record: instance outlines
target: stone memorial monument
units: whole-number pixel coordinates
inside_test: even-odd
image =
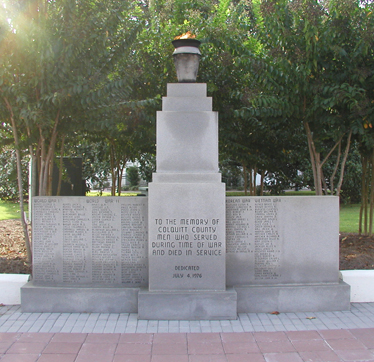
[[[237,313],[260,312],[303,312],[348,310],[350,306],[350,286],[339,279],[339,199],[335,197],[225,197],[225,186],[218,171],[218,114],[212,111],[212,99],[206,96],[206,84],[195,83],[200,54],[198,41],[194,39],[175,40],[175,61],[179,83],[168,84],[161,111],[157,115],[157,168],[149,187],[149,197],[33,197],[33,279],[21,288],[21,304],[24,312],[74,312],[137,313],[140,319],[186,320],[203,319],[236,319]]]
[[[153,175],[153,182],[149,184],[149,218],[148,222],[149,238],[149,290],[139,292],[139,318],[150,319],[229,319],[236,318],[236,292],[232,289],[226,290],[225,186],[221,181],[221,175],[218,171],[218,114],[212,111],[212,99],[206,96],[206,84],[195,84],[200,53],[198,48],[201,43],[195,39],[180,39],[173,42],[176,48],[174,54],[179,84],[168,84],[167,97],[163,98],[162,111],[157,113],[156,152],[156,171]]]

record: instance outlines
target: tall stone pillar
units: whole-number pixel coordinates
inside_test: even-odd
[[[206,84],[186,83],[167,84],[167,97],[163,97],[163,108],[157,115],[157,151],[156,156],[157,168],[149,187],[149,289],[139,292],[138,315],[140,319],[233,319],[237,318],[236,305],[236,291],[226,290],[225,199],[225,186],[221,181],[221,175],[218,171],[218,113],[212,111],[212,99],[206,96]]]

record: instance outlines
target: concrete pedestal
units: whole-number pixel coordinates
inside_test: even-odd
[[[167,97],[163,98],[163,110],[157,114],[157,170],[149,187],[148,225],[149,239],[149,289],[140,292],[138,308],[139,318],[146,319],[205,319],[236,318],[236,294],[234,290],[226,291],[226,220],[225,187],[218,172],[218,114],[212,111],[212,99],[206,96],[206,84],[169,84]]]
[[[237,293],[238,303],[238,313],[269,313],[273,311],[286,312],[310,312],[333,311],[350,310],[350,286],[342,281],[338,283],[295,284],[281,285],[283,284],[265,285],[238,286],[234,287]]]
[[[139,288],[127,288],[117,285],[108,286],[91,284],[87,285],[70,285],[55,284],[51,285],[45,284],[39,284],[30,282],[21,288],[21,297],[22,311],[32,313],[38,312],[49,313],[124,313],[137,313],[138,296]]]
[[[237,293],[233,288],[226,291],[185,291],[151,292],[142,289],[139,293],[138,314],[138,319],[157,320],[209,320],[232,319],[237,319]]]

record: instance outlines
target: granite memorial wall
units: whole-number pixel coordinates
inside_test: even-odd
[[[337,283],[339,268],[339,200],[335,197],[316,196],[310,197],[232,197],[226,199],[227,234],[226,241],[227,285],[252,285],[306,283]]]
[[[339,202],[337,197],[226,197],[226,213],[223,217],[206,219],[191,214],[187,220],[171,213],[154,221],[157,227],[152,238],[148,239],[148,197],[35,197],[33,201],[33,279],[21,289],[21,305],[24,312],[71,312],[138,313],[140,318],[149,319],[140,313],[144,296],[153,295],[149,290],[150,259],[152,253],[157,262],[165,260],[164,278],[170,285],[177,281],[190,287],[196,288],[194,294],[179,291],[174,298],[176,315],[167,314],[171,307],[162,299],[158,300],[159,294],[164,298],[171,293],[166,290],[160,291],[152,302],[154,307],[170,319],[180,319],[179,306],[184,303],[187,307],[196,303],[205,307],[222,302],[225,311],[225,303],[237,305],[237,312],[306,311],[348,310],[350,306],[350,286],[339,280],[339,243],[338,238]],[[222,238],[219,233],[220,221],[226,218],[226,262],[222,267],[229,293],[205,290],[217,271],[214,267],[216,261],[222,259]],[[210,257],[213,267],[206,266]],[[232,301],[232,291],[238,296]],[[205,317],[196,314],[195,319]],[[203,294],[199,290],[200,285],[204,290]]]
[[[33,219],[33,279],[35,283],[99,284],[138,287],[147,286],[148,280],[147,197],[35,197]],[[333,197],[226,197],[226,284],[230,286],[255,284],[336,282],[338,269],[338,199]],[[151,245],[150,253],[161,258],[173,257],[175,266],[170,274],[170,279],[186,279],[186,283],[192,279],[200,280],[211,277],[203,273],[206,258],[219,258],[222,253],[222,246],[217,234],[220,220],[192,218],[186,219],[168,218],[164,220],[156,220],[157,234]],[[178,263],[178,256],[182,262],[186,256],[193,256],[193,264]]]
[[[147,199],[142,197],[35,197],[33,205],[33,282],[38,283],[98,284],[113,285],[119,284],[123,286],[136,287],[147,285],[148,280],[147,233]]]

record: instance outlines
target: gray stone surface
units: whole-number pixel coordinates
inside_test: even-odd
[[[350,286],[342,281],[337,283],[301,284],[292,284],[284,285],[280,284],[268,285],[236,286],[235,288],[238,298],[238,313],[270,313],[275,311],[282,312],[303,312],[344,311],[350,309]]]
[[[148,280],[147,239],[147,199],[139,197],[34,197],[33,202],[33,281],[44,283],[66,283],[77,284],[86,283],[119,284],[130,287],[147,285]]]
[[[138,315],[134,313],[23,313],[19,305],[11,306],[0,306],[0,333],[32,333],[36,332],[53,333],[61,332],[70,333],[187,333],[250,332],[298,331],[317,330],[335,330],[365,328],[374,328],[374,303],[351,303],[350,311],[293,312],[276,314],[262,313],[238,313],[238,320],[194,320],[190,321],[184,320],[179,321],[173,320],[144,320],[138,319]]]
[[[218,171],[218,114],[211,110],[211,99],[206,96],[206,84],[174,84],[168,86],[168,96],[163,98],[163,110],[157,114],[157,165],[153,182],[149,184],[149,291],[178,291],[183,290],[222,291],[226,290],[225,261],[225,186],[221,181]]]
[[[199,184],[181,183],[149,183],[149,190],[149,290],[225,290],[226,286],[225,267],[225,208],[224,183],[203,183]]]
[[[336,230],[338,204],[334,197],[283,197],[280,203],[273,205],[278,198],[269,197],[272,206],[266,206],[272,216],[270,223],[261,232],[259,241],[266,240],[266,250],[256,246],[254,232],[256,227],[255,200],[260,200],[257,204],[262,204],[261,198],[231,198],[226,198],[227,208],[227,284],[235,287],[238,292],[238,309],[248,312],[280,309],[291,305],[293,310],[336,310],[346,310],[349,303],[349,286],[338,284],[338,246],[337,233],[326,230],[327,226]],[[64,281],[55,277],[63,275],[63,257],[71,258],[70,247],[62,255],[63,246],[71,232],[71,217],[75,218],[74,222],[87,225],[92,233],[92,223],[87,221],[95,204],[90,204],[91,212],[82,211],[88,198],[67,198],[38,198],[43,201],[36,205],[38,213],[34,222],[34,282],[32,291],[22,289],[22,305],[29,310],[33,306],[39,311],[53,311],[65,294],[69,300],[76,300],[81,292],[82,298],[88,304],[76,303],[80,309],[73,310],[82,312],[97,304],[90,303],[89,295],[104,304],[98,309],[118,308],[116,298],[96,299],[98,288],[107,287],[105,282],[88,283],[91,288],[79,289],[85,283],[74,278]],[[194,256],[191,260],[176,255],[171,259],[161,264],[162,281],[155,286],[161,290],[177,288],[184,289],[177,283],[184,282],[187,288],[196,289],[214,286],[212,290],[225,290],[225,268],[221,256],[208,259],[208,268],[214,271],[211,277],[203,280],[202,268],[206,268],[205,256]],[[217,208],[216,203],[221,193],[222,184],[210,183],[200,183],[198,188],[190,184],[190,191],[182,190],[183,183],[171,183],[163,182],[155,185],[158,196],[153,200],[160,205],[170,196],[173,201],[180,193],[186,197],[181,203],[165,209],[179,215],[178,219],[167,214],[161,216],[179,223],[188,203],[196,196],[196,204],[204,208],[211,207],[209,212],[216,215]],[[126,219],[121,222],[122,233],[125,229],[124,225],[133,224],[126,234],[133,236],[137,242],[127,245],[126,254],[129,261],[135,261],[133,253],[144,252],[148,249],[144,237],[144,221],[147,215],[148,199],[144,198],[117,198],[134,208]],[[256,265],[256,253],[264,253],[258,260],[270,259],[271,273],[277,268],[281,273],[274,279],[256,279],[256,266],[261,270],[261,277],[269,272],[262,264]],[[81,236],[75,238],[92,252],[91,234],[83,230],[86,240]],[[129,270],[123,272],[136,280],[140,269],[128,262]],[[101,237],[105,242],[113,233],[113,228],[103,228],[100,233],[109,233]],[[199,270],[175,270],[176,266],[199,267]],[[113,212],[121,212],[110,201],[105,207]],[[267,227],[275,237],[268,239],[263,232]],[[164,278],[168,274],[183,274],[183,278]],[[62,225],[64,218],[68,226],[68,233],[64,233]],[[211,194],[213,200],[203,203],[199,202]],[[148,258],[146,254],[140,265],[148,265]],[[217,235],[223,230],[217,228],[211,235]],[[118,221],[118,215],[105,215]],[[184,248],[184,252],[188,250],[197,251],[195,243],[192,249]],[[60,205],[69,204],[64,213]],[[64,303],[67,308],[74,308],[70,303]],[[182,225],[188,228],[194,238],[190,225]],[[262,216],[263,206],[257,208]],[[193,213],[200,213],[203,209],[196,209]],[[279,226],[278,215],[283,226]],[[257,225],[263,225],[261,218]],[[86,260],[91,260],[88,252]],[[40,260],[47,265],[39,265]],[[216,186],[218,195],[213,192]],[[274,253],[277,258],[274,264]]]
[[[185,101],[185,97],[163,97],[162,105],[163,109],[168,109],[169,111],[190,112],[192,108],[195,111],[210,111],[212,108],[212,98],[210,97],[200,98],[194,97],[193,108],[191,107],[191,103]]]
[[[77,313],[81,313],[85,312],[89,313],[93,312],[98,313],[137,313],[137,307],[139,288],[124,288],[121,286],[115,286],[109,287],[101,285],[96,287],[91,285],[68,286],[55,284],[56,285],[41,285],[30,282],[21,288],[21,303],[23,312]]]
[[[221,181],[218,171],[218,114],[211,111],[212,104],[211,99],[206,97],[206,85],[197,84],[168,85],[168,94],[163,99],[163,110],[157,114],[157,162],[153,182],[149,184],[149,288],[139,294],[138,318],[155,319],[229,319],[236,318],[236,292],[226,290],[225,200],[225,186]]]
[[[339,199],[335,197],[318,196],[308,197],[285,197],[230,197],[226,198],[227,212],[227,284],[232,286],[301,283],[338,283],[339,276]]]
[[[185,182],[194,183],[207,183],[205,182],[214,183],[221,182],[221,173],[153,173],[153,181],[156,183],[165,183],[169,182],[180,183],[187,183]]]
[[[156,132],[157,136],[156,157],[156,161],[157,173],[167,172],[186,173],[218,173],[218,114],[214,112],[191,112],[162,111],[157,113],[157,127]],[[193,100],[192,96],[191,109],[193,109]]]
[[[237,313],[236,309],[237,301],[237,297],[236,293],[232,288],[226,291],[216,292],[201,291],[195,292],[179,292],[175,291],[163,292],[150,292],[142,289],[139,293],[138,319],[165,320],[206,320],[229,319],[237,319]]]
[[[187,97],[206,98],[207,90],[207,84],[205,83],[168,83],[167,86],[167,96],[174,97]]]

